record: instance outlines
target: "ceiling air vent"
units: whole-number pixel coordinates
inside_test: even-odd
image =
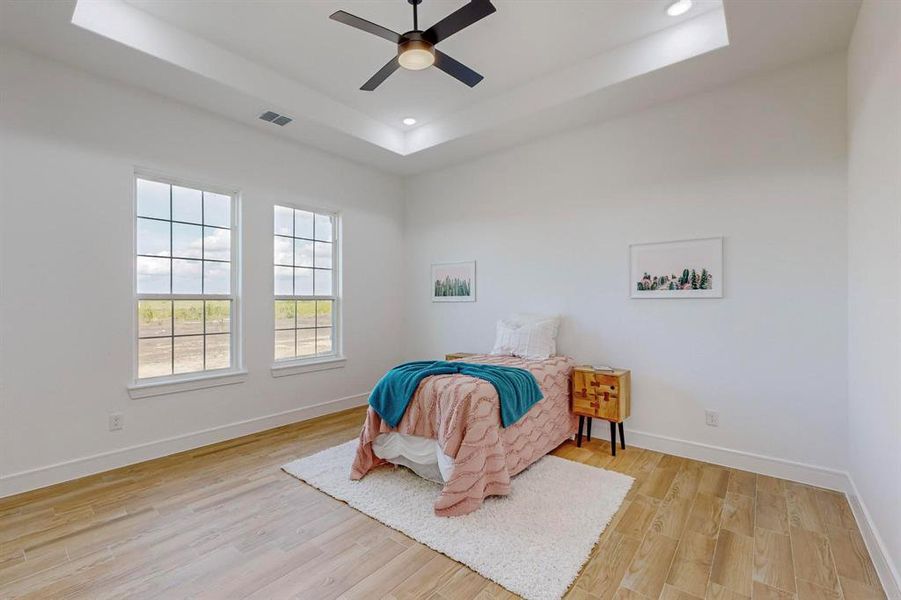
[[[276,113],[272,111],[266,111],[258,117],[262,120],[273,123],[280,126],[283,126],[291,122],[293,119],[289,117]]]

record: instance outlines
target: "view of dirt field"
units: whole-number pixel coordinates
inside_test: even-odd
[[[230,346],[231,342],[230,327],[231,300],[143,300],[138,302],[138,345],[139,379],[231,367]],[[274,356],[275,360],[331,354],[333,346],[333,301],[307,301],[279,300],[274,302],[275,320],[275,349]]]
[[[230,354],[231,337],[230,332],[231,300],[206,301],[200,300],[143,300],[138,302],[138,364],[139,378],[153,377],[214,369],[227,368],[231,365]]]
[[[317,355],[326,355],[332,353],[332,325],[333,301],[309,301],[279,300],[275,303],[275,360],[299,357],[307,357]]]

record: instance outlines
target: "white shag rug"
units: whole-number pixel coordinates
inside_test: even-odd
[[[479,510],[464,516],[447,518],[434,515],[433,504],[442,486],[421,478],[405,468],[377,468],[359,481],[350,481],[349,474],[358,441],[354,440],[284,465],[283,470],[358,510],[465,565],[507,589],[529,600],[556,600],[561,598],[578,574],[602,532],[622,503],[634,479],[625,475],[552,456],[545,456],[513,479],[511,492],[507,497],[489,497]]]

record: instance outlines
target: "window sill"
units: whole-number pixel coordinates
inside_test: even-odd
[[[128,393],[132,399],[139,399],[149,397],[183,392],[214,387],[241,383],[245,381],[248,373],[246,370],[231,370],[226,372],[198,375],[184,378],[155,381],[150,381],[132,384],[128,386]]]
[[[280,377],[341,368],[345,366],[347,359],[343,356],[331,356],[320,358],[312,359],[301,361],[293,361],[274,364],[271,368],[271,373],[273,377]]]

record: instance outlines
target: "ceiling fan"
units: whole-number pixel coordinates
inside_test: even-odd
[[[364,19],[340,10],[329,16],[332,19],[388,40],[397,45],[397,54],[367,81],[360,89],[366,91],[373,91],[395,71],[400,67],[410,70],[421,70],[433,65],[472,88],[482,80],[483,76],[437,49],[435,45],[496,11],[490,0],[472,0],[467,4],[424,31],[419,30],[417,7],[423,0],[407,0],[413,7],[413,29],[402,34],[393,31]]]

